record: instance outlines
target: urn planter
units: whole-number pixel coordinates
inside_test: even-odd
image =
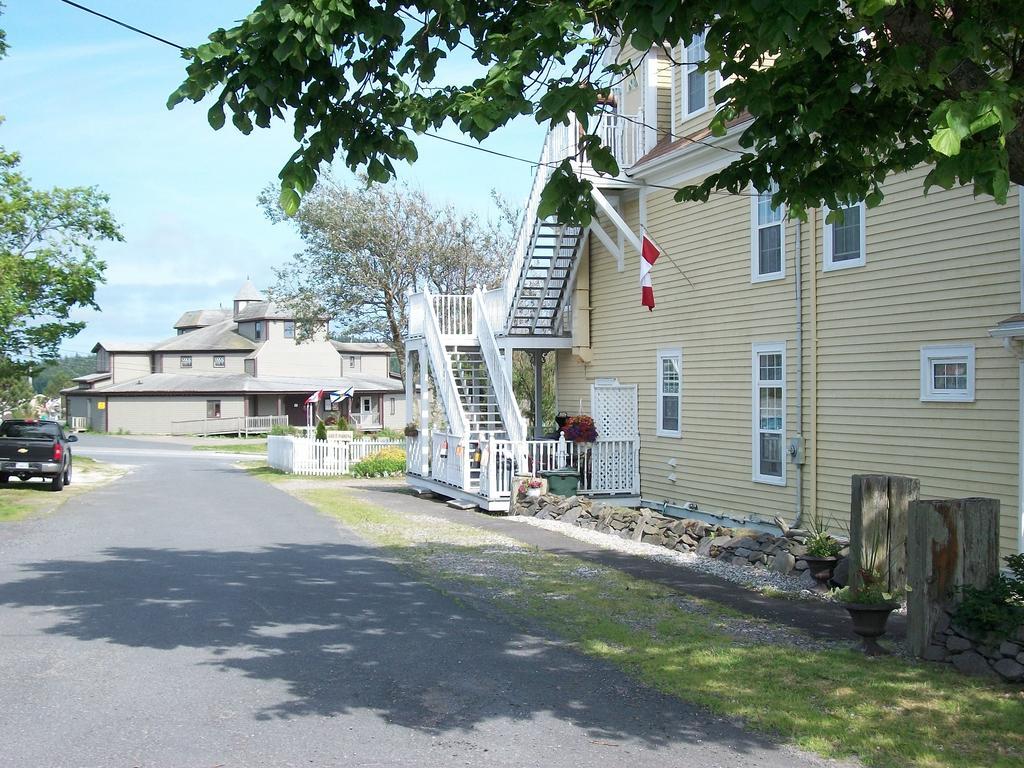
[[[824,584],[828,582],[838,561],[838,557],[818,557],[807,555],[803,555],[800,559],[805,561],[808,566],[808,570],[817,582]]]
[[[865,654],[870,656],[887,655],[891,652],[878,644],[877,639],[885,634],[887,622],[891,612],[899,607],[899,602],[886,602],[884,603],[841,603],[851,616],[854,633],[862,638],[862,649]]]

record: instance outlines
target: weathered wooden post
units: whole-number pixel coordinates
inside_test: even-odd
[[[851,492],[849,583],[854,588],[861,586],[859,571],[872,563],[881,571],[891,591],[901,591],[906,584],[907,556],[907,514],[910,503],[919,498],[920,482],[916,478],[884,475],[852,475]]]
[[[921,657],[928,647],[945,606],[958,600],[958,588],[967,585],[983,587],[998,573],[999,537],[999,500],[990,498],[957,499],[912,501],[908,514],[908,579],[911,590],[908,596],[908,642],[913,653]]]

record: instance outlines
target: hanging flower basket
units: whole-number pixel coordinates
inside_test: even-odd
[[[563,432],[567,441],[578,443],[591,443],[595,442],[598,436],[596,425],[592,417],[585,415],[572,416],[566,421]]]

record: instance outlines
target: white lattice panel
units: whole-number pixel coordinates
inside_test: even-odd
[[[638,419],[637,386],[620,384],[593,384],[591,390],[591,399],[593,416],[600,439],[632,439],[638,435]]]

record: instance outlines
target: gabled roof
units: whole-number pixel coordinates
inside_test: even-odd
[[[91,351],[95,353],[101,348],[109,352],[133,352],[138,353],[149,352],[154,349],[154,345],[149,342],[132,342],[102,341],[95,344]]]
[[[263,296],[253,283],[247,278],[233,299],[236,301],[260,301],[265,300]]]
[[[75,377],[71,380],[78,382],[88,383],[98,381],[110,377],[112,373],[108,372],[98,372]]]
[[[212,325],[189,332],[185,334],[177,335],[153,345],[153,350],[162,352],[169,351],[192,352],[211,351],[250,351],[256,349],[257,345],[237,332],[237,325],[231,318]]]
[[[173,327],[177,329],[194,328],[199,328],[209,326],[227,319],[231,318],[231,311],[224,309],[200,309],[185,312],[178,320]]]
[[[294,319],[294,313],[288,310],[284,307],[273,302],[265,301],[258,301],[240,309],[234,316],[234,319],[239,322],[266,319],[289,320]]]
[[[344,342],[331,339],[331,343],[339,353],[350,354],[389,354],[395,351],[393,347],[386,343],[382,342]]]

